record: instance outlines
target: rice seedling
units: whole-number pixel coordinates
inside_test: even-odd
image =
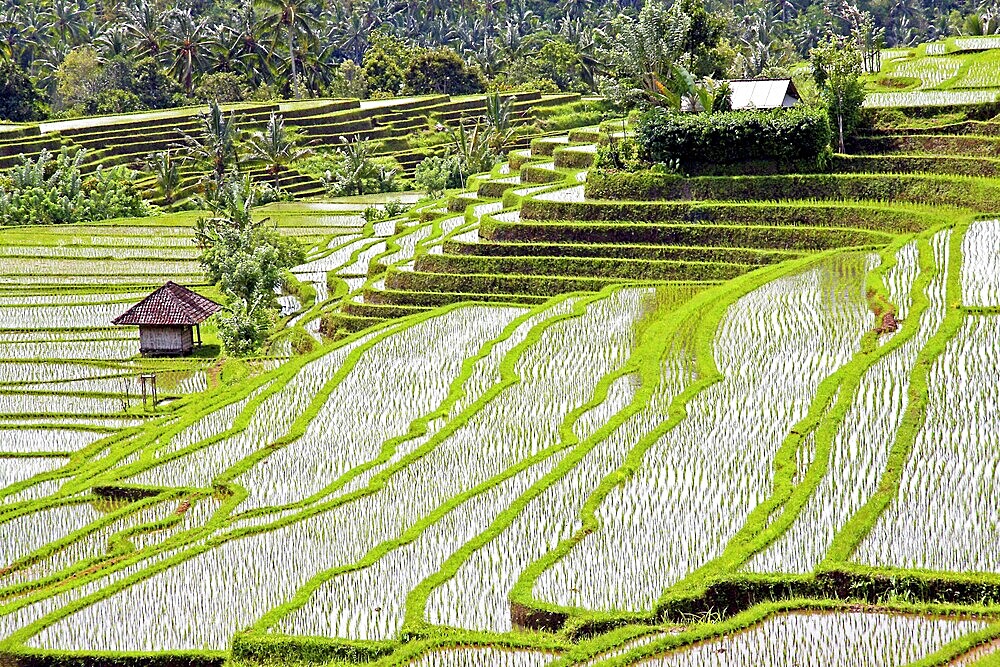
[[[412,667],[541,667],[548,664],[557,658],[558,654],[549,652],[511,649],[501,649],[489,647],[459,647],[442,648],[426,653],[406,664]]]
[[[74,430],[62,428],[21,428],[6,428],[0,429],[0,453],[15,453],[20,454],[31,453],[76,452],[108,435],[99,431],[81,430]]]
[[[612,649],[599,653],[592,658],[581,664],[581,667],[594,667],[606,661],[624,654],[634,649],[644,646],[662,639],[672,634],[678,634],[678,631],[668,633],[660,632],[655,632],[640,636],[631,640],[622,643],[618,646]]]
[[[292,424],[304,411],[333,373],[340,367],[351,352],[372,337],[368,336],[342,346],[304,365],[286,384],[263,399],[251,416],[245,428],[224,438],[218,439],[200,448],[196,444],[178,456],[125,479],[128,483],[144,485],[179,487],[210,487],[214,478],[245,458],[285,435]],[[224,424],[231,414],[235,420],[235,407],[211,423],[213,428]]]
[[[812,571],[823,558],[834,538],[846,523],[877,491],[893,444],[907,407],[911,374],[920,351],[939,328],[945,316],[948,268],[948,244],[951,234],[950,230],[940,232],[932,238],[937,273],[927,288],[928,306],[917,322],[905,325],[918,327],[915,335],[872,365],[862,376],[856,393],[831,444],[828,470],[792,526],[770,547],[756,555],[745,567],[747,571],[808,573]]]
[[[134,260],[102,260],[51,258],[0,258],[0,275],[11,276],[27,275],[36,276],[62,276],[67,275],[97,277],[112,276],[134,276],[161,275],[167,270],[178,275],[199,275],[202,269],[197,261],[179,260],[166,262],[158,259],[152,261]]]
[[[245,409],[249,402],[266,389],[269,385],[260,386],[240,400],[231,402],[201,417],[171,437],[169,441],[160,445],[154,453],[154,458],[159,459],[184,449],[196,443],[211,439],[222,434],[230,429],[239,415]]]
[[[106,587],[121,581],[147,568],[176,554],[175,550],[166,549],[122,567],[110,567],[104,575],[82,585],[74,586],[74,582],[69,582],[66,587],[47,596],[12,603],[5,607],[0,607],[0,639],[8,638],[16,632],[71,603],[97,593]]]
[[[388,265],[403,261],[414,259],[417,246],[423,241],[428,238],[432,231],[432,226],[428,224],[424,224],[407,230],[394,238],[393,242],[400,247],[398,250],[387,255],[381,259],[382,263]]]
[[[353,368],[333,389],[301,437],[275,452],[235,480],[251,492],[241,509],[280,505],[304,499],[321,490],[356,466],[377,458],[384,442],[407,433],[411,422],[436,409],[447,395],[452,382],[458,377],[464,361],[524,311],[520,309],[491,307],[457,308],[445,314],[403,329],[365,349]]]
[[[581,527],[579,514],[584,503],[600,482],[622,464],[626,455],[653,429],[665,419],[666,407],[691,379],[691,373],[684,359],[671,357],[661,365],[660,383],[645,409],[630,417],[617,429],[593,447],[575,467],[529,502],[512,524],[462,564],[455,576],[434,591],[427,602],[427,617],[433,623],[503,632],[511,630],[508,597],[514,584],[527,565],[538,559],[560,541],[572,535]],[[574,430],[586,439],[630,402],[636,389],[636,376],[626,375],[612,385],[605,401],[583,415],[583,420],[574,424]],[[635,312],[621,314],[627,322],[633,322],[642,306],[642,290],[629,290]],[[541,587],[563,584],[549,578]]]
[[[0,296],[0,306],[10,306],[14,305],[25,306],[84,305],[106,303],[133,303],[144,297],[146,293],[130,292],[110,292],[106,293],[81,293],[59,294],[43,294],[39,295],[23,294],[11,296]]]
[[[884,67],[888,61],[907,57],[911,55],[911,51],[908,49],[883,49],[880,53],[880,61]]]
[[[108,554],[111,538],[122,531],[169,518],[174,512],[176,503],[158,503],[124,515],[105,526],[94,529],[80,536],[52,554],[28,564],[24,564],[0,575],[0,589],[19,584],[23,584],[51,576],[75,564]],[[63,525],[47,526],[52,532],[45,540],[45,545],[78,530],[86,529],[89,524],[100,519],[102,515],[89,504],[66,507],[89,508],[88,512],[82,512],[77,522],[67,521],[67,517],[61,517]],[[28,556],[30,552],[20,553],[19,559]],[[37,549],[44,544],[31,543]]]
[[[101,513],[87,502],[61,505],[31,512],[0,522],[0,571],[29,554],[51,542],[55,541],[85,527],[101,517]]]
[[[20,501],[8,489],[13,485],[29,480],[35,476],[54,471],[65,465],[66,459],[52,457],[20,457],[16,458],[0,458],[0,502],[7,504]]]
[[[880,92],[870,93],[865,97],[864,107],[881,108],[900,107],[933,106],[968,105],[995,101],[1000,94],[1000,89],[992,90],[924,90],[884,93]]]
[[[954,81],[949,84],[955,88],[968,89],[987,88],[996,90],[1000,83],[1000,60],[988,53],[988,57],[976,57],[969,63],[962,74]]]
[[[192,242],[184,246],[123,247],[90,245],[46,246],[7,245],[0,247],[0,266],[5,266],[4,261],[16,258],[40,258],[122,260],[129,259],[150,261],[175,260],[197,261],[198,251]]]
[[[369,263],[377,256],[383,254],[386,250],[386,241],[380,240],[370,245],[357,254],[356,258],[351,262],[343,266],[337,271],[338,275],[345,276],[362,276],[367,277]]]
[[[43,363],[31,362],[0,362],[0,384],[24,387],[31,385],[41,386],[78,380],[95,380],[121,374],[124,369],[99,366],[81,363],[72,363],[50,362]]]
[[[911,292],[914,281],[919,271],[919,256],[918,245],[915,240],[903,246],[896,254],[896,263],[884,274],[884,282],[890,300],[896,307],[896,318],[903,321],[907,316],[913,301]]]
[[[542,201],[563,202],[582,202],[586,200],[585,191],[585,186],[581,185],[534,195],[534,198]]]
[[[962,636],[985,627],[986,623],[980,621],[862,612],[795,612],[772,615],[745,631],[725,635],[717,639],[704,641],[636,664],[645,666],[726,667],[747,667],[764,664],[779,667],[818,667],[836,664],[845,667],[897,667],[925,657]]]
[[[61,415],[65,414],[86,415],[115,415],[124,412],[129,405],[129,397],[104,397],[67,394],[28,394],[19,392],[14,393],[0,392],[0,415]]]
[[[109,286],[159,286],[168,281],[191,286],[204,285],[206,276],[200,271],[193,273],[166,273],[163,264],[156,264],[158,273],[124,274],[119,273],[103,275],[95,272],[90,274],[72,273],[56,274],[58,273],[40,274],[27,273],[6,275],[0,275],[0,288],[22,288],[26,286],[33,286],[55,288],[102,285]]]
[[[555,567],[562,571],[556,576],[569,584],[555,590],[572,589],[574,603],[594,609],[647,609],[667,587],[722,553],[728,540],[742,527],[748,514],[771,493],[773,456],[793,425],[802,419],[820,382],[850,359],[872,321],[864,296],[864,276],[873,263],[870,257],[854,254],[828,260],[812,269],[778,279],[741,298],[729,307],[714,337],[715,360],[724,377],[689,401],[686,418],[650,447],[638,472],[608,494],[598,512],[602,527],[579,542]],[[536,594],[546,588],[541,580],[536,586]],[[542,594],[545,601],[564,602]]]
[[[333,270],[338,270],[346,264],[350,264],[353,256],[374,243],[372,238],[359,238],[343,244],[336,248],[330,253],[321,257],[294,268],[294,273],[299,274],[322,272],[324,273]]]
[[[976,221],[970,225],[963,240],[962,251],[963,261],[961,271],[962,295],[964,306],[995,307],[1000,306],[1000,221],[996,220]]]
[[[558,301],[524,320],[505,338],[493,341],[488,353],[476,361],[468,377],[463,383],[460,395],[456,396],[445,418],[429,421],[425,435],[399,443],[391,457],[383,463],[363,472],[346,484],[339,492],[345,494],[366,487],[374,476],[416,451],[430,441],[442,428],[461,415],[486,394],[489,389],[502,382],[501,364],[508,353],[523,342],[533,329],[549,320],[570,314],[578,300],[570,298]]]
[[[1000,572],[1000,549],[995,538],[1000,504],[996,491],[1000,474],[1000,421],[997,410],[1000,400],[996,380],[1000,371],[1000,316],[968,316],[958,334],[949,342],[930,370],[926,422],[917,437],[903,473],[897,497],[880,517],[853,557],[858,562],[874,565],[968,572]]]
[[[1000,36],[992,36],[970,37],[959,37],[954,39],[954,47],[958,50],[969,50],[976,51],[1000,48]]]
[[[407,596],[420,581],[438,571],[454,551],[488,527],[498,515],[534,483],[550,472],[560,459],[559,455],[549,458],[467,500],[422,531],[414,541],[392,550],[368,566],[334,575],[313,591],[306,603],[283,617],[271,630],[292,635],[336,637],[367,640],[381,640],[395,638],[403,624]]]
[[[893,76],[919,79],[921,83],[919,89],[936,87],[948,80],[953,78],[959,73],[963,60],[956,57],[926,57],[907,60],[891,64],[890,72]]]
[[[619,332],[605,330],[607,313],[591,307],[584,315],[550,324],[513,367],[522,379],[489,401],[426,454],[389,478],[377,491],[297,523],[226,542],[86,608],[49,627],[29,643],[36,646],[144,650],[226,646],[233,631],[260,617],[265,611],[287,600],[302,584],[317,573],[360,560],[374,546],[400,536],[411,525],[459,493],[470,490],[558,441],[558,426],[568,412],[588,399],[599,378],[610,372],[613,361],[622,357],[617,347],[631,345]],[[142,614],[125,627],[97,621],[131,614],[139,608],[170,610],[166,613]],[[263,403],[254,416],[267,412]]]
[[[64,360],[125,360],[137,356],[139,352],[139,339],[125,339],[115,338],[99,339],[100,334],[91,334],[95,338],[91,340],[55,341],[20,341],[14,342],[9,339],[0,341],[0,360],[32,360],[41,359]]]

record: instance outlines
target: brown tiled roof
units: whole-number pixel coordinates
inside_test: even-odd
[[[219,304],[173,282],[169,282],[112,321],[116,325],[197,325],[222,308]]]

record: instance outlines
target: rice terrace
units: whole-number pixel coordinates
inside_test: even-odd
[[[0,667],[508,666],[869,667],[1000,665],[1000,11],[968,0],[840,3],[694,0],[251,1],[4,0],[0,11]]]

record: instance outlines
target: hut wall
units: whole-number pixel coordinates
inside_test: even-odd
[[[191,353],[193,349],[193,339],[192,326],[140,326],[139,330],[140,336],[140,350],[142,354],[161,355],[182,355]]]

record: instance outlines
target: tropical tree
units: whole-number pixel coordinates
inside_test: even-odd
[[[825,101],[831,119],[835,119],[839,150],[842,154],[846,150],[844,137],[852,132],[859,119],[865,95],[861,79],[862,73],[862,57],[855,45],[847,38],[831,36],[828,40],[812,50],[811,59],[814,79]]]
[[[170,150],[154,153],[147,162],[147,167],[154,175],[157,189],[166,204],[170,207],[176,200],[182,181],[179,166]]]
[[[348,141],[346,137],[341,137],[342,146],[338,150],[341,159],[334,170],[329,174],[326,180],[336,191],[345,194],[365,195],[364,186],[365,180],[371,178],[375,169],[373,158],[374,148],[365,140]]]
[[[297,49],[297,42],[301,36],[311,40],[313,36],[313,28],[315,21],[308,12],[306,6],[308,0],[259,0],[260,4],[272,11],[271,20],[275,21],[276,30],[274,34],[275,42],[279,37],[279,33],[284,33],[285,45],[287,49],[290,72],[290,84],[295,98],[300,97],[300,87],[298,75],[297,62],[299,55]]]
[[[46,111],[42,96],[33,83],[21,67],[10,59],[0,59],[0,119],[8,121],[21,122],[28,122],[42,119]]]
[[[184,151],[188,159],[207,167],[212,174],[217,188],[222,186],[230,169],[238,165],[238,152],[237,145],[238,133],[235,112],[226,115],[216,101],[209,105],[208,113],[199,114],[200,128],[195,134],[182,133],[182,139],[177,148]]]
[[[254,132],[246,142],[247,158],[254,163],[265,165],[268,173],[272,178],[274,187],[278,187],[280,173],[291,163],[308,155],[312,152],[309,148],[299,148],[300,138],[293,132],[287,129],[282,116],[272,112],[264,130]]]
[[[212,215],[198,220],[195,227],[195,240],[201,251],[200,261],[212,281],[218,283],[221,290],[229,299],[229,312],[220,316],[220,336],[227,351],[238,356],[245,356],[260,348],[274,318],[274,292],[282,280],[283,271],[304,261],[304,251],[295,240],[281,235],[266,219],[255,219],[253,209],[258,199],[257,190],[249,177],[240,177],[222,184],[212,205]]]
[[[598,30],[597,35],[599,52],[612,82],[609,87],[612,96],[618,98],[642,96],[649,98],[662,92],[662,80],[674,77],[675,67],[683,54],[691,19],[681,9],[679,4],[668,6],[657,0],[652,0],[644,5],[637,18],[623,15],[615,19],[609,30]]]
[[[171,71],[180,82],[186,92],[189,96],[194,90],[195,75],[203,70],[211,39],[208,19],[197,20],[190,10],[176,11],[171,14],[167,45],[167,49],[171,59]]]

